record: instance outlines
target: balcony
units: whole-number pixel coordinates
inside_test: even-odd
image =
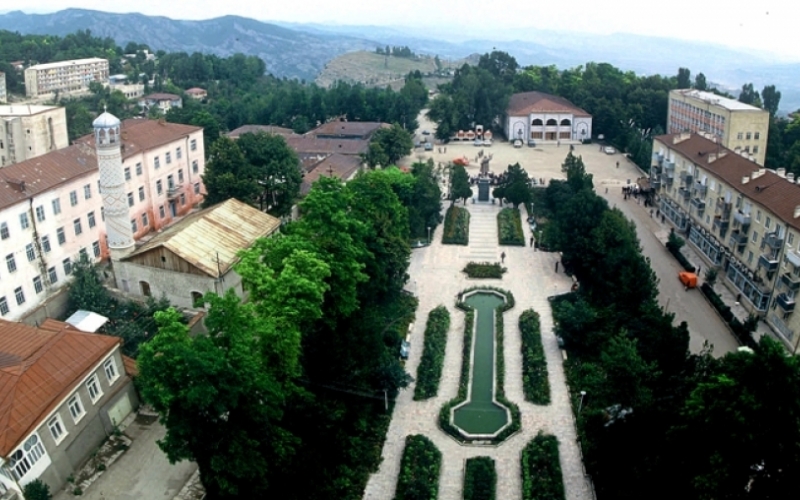
[[[707,192],[707,185],[703,184],[695,184],[694,191],[697,195],[699,197],[703,198],[706,196]]]
[[[691,201],[691,205],[696,208],[698,212],[704,211],[706,206],[705,200],[704,200],[700,198],[693,198]]]
[[[787,272],[781,275],[781,283],[785,286],[790,290],[794,292],[800,289],[800,277],[799,277]]]
[[[720,218],[715,218],[713,224],[713,229],[719,232],[722,237],[727,231],[729,227],[729,222]]]
[[[741,226],[746,227],[751,224],[751,215],[743,213],[740,211],[736,211],[733,215],[734,221],[741,225]]]
[[[776,296],[776,300],[778,305],[786,312],[793,312],[795,308],[795,301],[794,297],[789,295],[790,294],[782,293]]]
[[[787,249],[786,253],[785,251],[785,256],[790,263],[796,268],[800,268],[800,255],[795,251],[794,251]]]
[[[678,195],[684,199],[689,199],[691,195],[690,191],[686,188],[685,187],[681,187],[680,189],[679,187]]]
[[[729,242],[729,246],[734,247],[742,248],[742,247],[746,246],[748,238],[747,234],[737,229],[732,232]]]
[[[661,180],[659,177],[655,177],[650,180],[651,187],[656,190],[660,189],[661,185]]]
[[[769,254],[762,254],[759,256],[758,265],[759,267],[763,267],[769,272],[774,272],[778,268],[779,262],[776,256]]]
[[[729,202],[725,202],[723,198],[718,198],[715,207],[717,214],[719,218],[726,221],[730,219],[732,204]]]
[[[172,185],[174,186],[169,186],[167,189],[167,198],[169,199],[173,199],[178,197],[181,193],[181,187],[183,186],[177,185]]]
[[[767,245],[774,250],[781,249],[784,240],[775,233],[769,233],[763,238],[763,243]]]
[[[693,183],[694,179],[693,175],[685,171],[680,173],[680,178],[683,183],[688,187],[689,186]]]

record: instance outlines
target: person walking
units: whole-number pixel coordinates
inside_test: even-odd
[[[532,235],[530,238],[530,246],[533,247],[534,245],[534,238]]]
[[[559,269],[559,263],[560,262],[556,261],[555,266],[555,272],[558,273]]]
[[[502,252],[501,255],[501,263],[504,263],[504,260],[506,256],[505,252]]]

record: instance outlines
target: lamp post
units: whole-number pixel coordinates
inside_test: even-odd
[[[581,412],[584,399],[585,395],[586,395],[586,391],[580,391],[580,396],[581,396],[579,404],[578,413],[578,414]]]
[[[427,227],[428,235],[428,243],[430,246],[431,240],[431,227],[429,226]]]

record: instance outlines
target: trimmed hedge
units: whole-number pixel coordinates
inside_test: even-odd
[[[441,305],[429,312],[424,335],[424,345],[421,360],[417,370],[417,376],[413,400],[423,400],[436,396],[442,372],[447,336],[450,325],[450,315],[445,306]]]
[[[745,324],[735,317],[730,307],[725,304],[724,302],[708,283],[704,282],[700,288],[703,293],[709,300],[713,306],[719,313],[730,328],[739,343],[751,347],[755,347],[756,343],[752,334],[756,324],[748,325],[746,320]]]
[[[489,457],[474,457],[466,460],[463,495],[463,500],[494,500],[496,497],[496,490],[497,476],[495,468],[495,461]]]
[[[452,206],[447,209],[445,217],[442,239],[442,244],[449,244],[468,245],[469,237],[469,225],[470,215],[468,210],[463,207]]]
[[[483,263],[469,262],[463,270],[470,278],[487,279],[502,279],[503,274],[508,270],[499,263],[495,263],[485,262]]]
[[[675,244],[670,240],[666,245],[666,247],[671,254],[676,258],[681,265],[686,271],[694,273],[696,269],[680,251],[682,244]]]
[[[550,391],[546,360],[541,338],[539,314],[532,309],[528,309],[522,313],[519,319],[519,327],[521,334],[521,346],[523,362],[523,387],[526,400],[539,405],[546,405],[550,403]]]
[[[521,459],[523,500],[565,500],[565,492],[559,459],[558,440],[555,436],[545,435],[541,432],[523,449]]]
[[[456,306],[466,312],[465,319],[461,371],[458,392],[457,396],[443,405],[439,417],[439,425],[442,430],[461,442],[471,441],[464,438],[456,427],[451,424],[450,419],[451,409],[466,400],[468,390],[474,319],[475,313],[474,309],[463,302],[463,295],[474,290],[492,290],[503,294],[506,298],[506,302],[497,308],[495,331],[496,344],[495,353],[496,383],[495,398],[497,402],[509,408],[511,415],[511,424],[490,441],[494,443],[499,443],[518,431],[521,426],[521,418],[519,408],[505,397],[504,388],[504,367],[503,344],[504,333],[503,314],[515,305],[515,300],[511,292],[493,287],[471,287],[459,293]]]
[[[406,441],[403,453],[396,489],[395,500],[428,500],[438,498],[439,475],[441,466],[442,454],[427,437],[420,435],[411,435],[406,437]]]
[[[524,234],[522,227],[520,213],[518,209],[514,208],[503,208],[498,214],[497,219],[499,245],[521,246],[525,246]]]

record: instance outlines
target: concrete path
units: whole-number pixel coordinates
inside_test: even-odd
[[[411,278],[408,289],[418,295],[419,305],[411,339],[411,353],[405,369],[415,377],[422,351],[427,313],[440,304],[444,304],[451,313],[451,325],[446,349],[443,373],[437,397],[418,402],[412,400],[413,387],[401,392],[398,397],[382,454],[380,470],[371,476],[364,494],[365,499],[386,500],[394,497],[405,437],[412,434],[422,434],[431,439],[443,455],[438,499],[454,500],[462,498],[464,461],[469,457],[490,456],[495,460],[498,477],[497,497],[510,500],[521,498],[520,450],[540,431],[557,436],[567,500],[590,500],[591,494],[583,473],[560,351],[552,331],[553,321],[547,297],[569,291],[572,284],[571,278],[555,271],[556,254],[535,251],[529,247],[498,247],[496,219],[499,206],[467,203],[471,215],[470,246],[441,245],[442,225],[437,228],[431,246],[414,250],[409,271]],[[497,447],[462,446],[442,432],[436,423],[442,404],[456,396],[460,373],[464,313],[453,307],[458,291],[474,285],[491,285],[510,290],[515,296],[516,306],[504,315],[505,388],[508,399],[520,406],[523,430]],[[542,338],[547,360],[553,402],[547,406],[536,406],[524,401],[522,385],[522,365],[518,319],[521,312],[531,307],[541,315]],[[469,260],[499,262],[501,251],[506,253],[505,266],[509,269],[503,280],[470,280],[460,271]],[[523,223],[527,242],[530,238],[529,229]]]

